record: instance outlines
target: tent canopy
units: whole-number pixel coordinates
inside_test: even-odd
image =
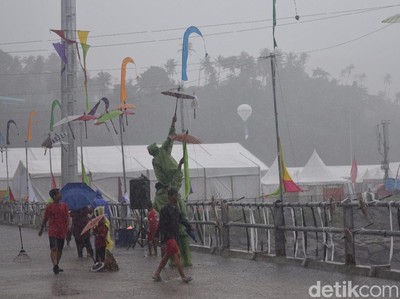
[[[188,144],[189,163],[192,191],[191,199],[204,199],[213,196],[217,198],[236,198],[244,196],[248,198],[258,197],[260,193],[260,179],[267,171],[267,166],[242,146],[237,143],[228,143],[224,144]],[[122,162],[120,146],[83,147],[84,164],[86,172],[91,179],[91,188],[100,189],[107,198],[116,200],[122,184],[118,184],[122,179]],[[126,184],[129,194],[129,180],[144,175],[151,180],[151,195],[154,196],[154,186],[156,182],[152,164],[152,156],[148,153],[146,144],[135,146],[124,146],[126,175]],[[44,154],[44,148],[30,148],[29,153],[28,167],[30,180],[38,200],[46,200],[51,185],[49,156]],[[22,175],[26,182],[26,168],[25,155],[25,149],[10,149],[9,156],[9,166],[12,159],[12,164],[9,168],[10,177],[13,181],[14,188],[24,189],[20,192],[22,198],[27,186],[21,188]],[[52,149],[52,171],[58,183],[61,172],[61,149]],[[181,145],[177,143],[173,149],[172,155],[178,161],[183,157],[183,150]],[[82,172],[78,162],[78,175]],[[78,151],[78,159],[80,162],[80,151]]]

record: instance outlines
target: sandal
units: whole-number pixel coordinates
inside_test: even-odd
[[[156,282],[161,282],[162,280],[160,276],[152,276],[153,281]]]
[[[186,283],[188,283],[193,280],[193,278],[189,276],[189,277],[182,278],[182,281]]]

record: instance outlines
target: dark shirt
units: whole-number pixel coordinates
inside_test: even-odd
[[[158,229],[157,233],[160,237],[161,242],[163,243],[170,239],[174,239],[177,240],[179,236],[179,225],[181,224],[185,226],[189,230],[191,230],[191,227],[187,220],[188,219],[183,218],[177,207],[170,204],[166,204],[161,210],[160,213]]]

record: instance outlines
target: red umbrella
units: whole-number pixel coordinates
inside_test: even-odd
[[[92,228],[96,226],[105,216],[104,214],[102,215],[100,215],[89,221],[85,227],[83,229],[81,233],[81,235],[82,235],[88,231]]]
[[[199,144],[202,143],[198,138],[192,135],[189,135],[188,133],[185,133],[181,134],[177,134],[168,136],[174,141],[179,141],[183,143],[195,144]]]

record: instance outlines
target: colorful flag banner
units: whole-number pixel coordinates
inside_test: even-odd
[[[81,163],[81,167],[82,181],[84,183],[88,186],[90,186],[90,181],[88,176],[87,175],[83,161],[82,159]]]
[[[53,131],[54,123],[54,110],[57,105],[61,110],[61,105],[59,101],[57,100],[53,100],[51,109],[50,124],[50,131]]]
[[[284,162],[282,148],[279,140],[280,163],[281,165],[281,172],[282,177],[281,179],[283,187],[283,192],[302,192],[302,190],[292,179],[288,171]]]
[[[35,111],[31,111],[29,115],[28,126],[28,128],[27,141],[31,141],[32,139],[32,125],[33,127],[32,120],[33,116],[37,115],[37,112]]]
[[[66,46],[65,42],[60,42],[56,43],[53,43],[53,45],[57,53],[61,59],[64,64],[67,64],[68,60],[67,61],[66,50]]]
[[[187,28],[184,34],[183,40],[182,57],[182,72],[181,77],[182,81],[186,81],[188,80],[187,73],[187,66],[188,52],[189,44],[188,46],[189,40],[189,36],[191,33],[195,33],[202,37],[205,51],[205,57],[209,56],[208,55],[206,50],[203,36],[201,32],[198,28],[194,26],[189,26],[191,27]]]
[[[185,196],[186,200],[188,198],[190,193],[191,193],[191,189],[190,180],[188,154],[187,148],[187,144],[183,142],[184,165],[184,170],[185,188]]]
[[[126,67],[128,63],[132,63],[135,64],[134,60],[130,57],[125,57],[123,60],[121,67],[121,79],[120,98],[121,104],[125,104],[127,99],[126,86],[126,81],[125,83],[126,77]]]
[[[10,145],[9,132],[9,131],[11,124],[15,124],[14,125],[18,131],[18,128],[16,122],[13,120],[9,120],[7,123],[6,141],[7,145]],[[17,130],[17,135],[19,135],[19,133]]]
[[[275,28],[277,23],[276,18],[276,0],[273,0],[273,42],[274,50],[277,46],[277,43],[275,37]]]

